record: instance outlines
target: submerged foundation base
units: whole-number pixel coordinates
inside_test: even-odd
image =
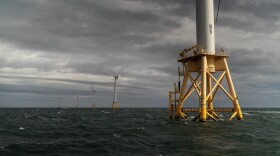
[[[119,107],[119,106],[118,102],[113,102],[112,107],[114,109],[120,108]]]

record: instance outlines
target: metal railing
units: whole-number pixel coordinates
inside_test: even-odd
[[[205,54],[210,55],[226,56],[229,56],[229,53],[228,52],[224,52],[224,51],[221,47],[220,51],[216,51],[215,54],[210,54],[206,51],[204,51],[204,49],[198,47],[198,46],[194,46],[188,49],[185,49],[180,52],[179,53],[180,58],[178,59],[183,59],[196,56],[199,55]]]

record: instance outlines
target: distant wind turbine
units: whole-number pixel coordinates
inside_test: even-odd
[[[119,108],[119,105],[117,99],[117,81],[120,75],[115,75],[117,76],[113,76],[115,81],[114,82],[114,100],[112,106],[113,109]]]
[[[79,96],[77,94],[77,99],[76,108],[78,108],[79,102]]]
[[[91,84],[91,86],[93,94],[93,108],[95,108],[96,104],[95,102],[96,98],[96,93],[95,95],[96,91],[93,87],[93,84]]]
[[[59,109],[61,106],[61,97],[59,95]]]

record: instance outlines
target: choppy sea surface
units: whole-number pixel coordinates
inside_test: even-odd
[[[116,110],[102,108],[92,109],[54,108],[50,109],[26,108],[2,108],[0,111],[0,155],[25,155],[29,156],[36,155],[60,155],[64,156],[89,155],[153,155],[157,156],[166,155],[245,155],[255,155],[266,156],[280,155],[280,109],[243,109],[244,121],[239,121],[235,120],[231,121],[227,121],[229,114],[221,114],[222,119],[216,122],[212,121],[204,123],[189,121],[172,121],[168,119],[168,113],[167,109],[123,108]],[[188,115],[192,118],[192,113]]]

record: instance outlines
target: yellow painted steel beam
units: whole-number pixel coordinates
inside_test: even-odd
[[[207,86],[206,84],[207,84],[206,80],[208,79],[206,77],[207,73],[206,75],[207,69],[207,58],[206,56],[202,56],[201,61],[201,79],[202,83],[201,86],[200,107],[201,112],[200,115],[200,122],[205,122],[207,119],[207,115],[206,100],[207,102],[206,96],[206,92],[207,90],[206,91]]]
[[[183,102],[190,96],[195,89],[195,87],[194,89],[192,85],[191,89],[190,87],[183,99]],[[202,82],[200,81],[198,84],[200,84]]]
[[[191,74],[189,74],[189,77],[199,97],[200,95],[201,97],[201,89],[196,82],[196,80],[195,82]]]
[[[215,108],[213,109],[207,109],[207,111],[212,111],[213,113],[218,112],[234,112],[235,111],[234,108]],[[200,111],[199,108],[182,108],[182,111],[185,112],[199,112]]]
[[[182,116],[181,114],[182,112],[182,110],[181,110],[183,106],[184,101],[182,100],[183,98],[184,93],[185,95],[186,89],[188,78],[188,72],[186,68],[186,64],[184,62],[183,64],[183,69],[185,69],[185,72],[183,82],[180,93],[179,98],[178,107],[177,105],[176,114],[176,118],[178,118]]]
[[[221,117],[216,113],[217,112],[212,111],[213,116],[214,116],[218,119]]]
[[[193,89],[194,85],[193,82],[190,88],[189,88],[185,95],[183,93],[185,92],[188,78],[189,73],[187,72],[189,71],[186,71],[183,83],[182,89],[180,94],[179,105],[178,103],[177,111],[176,111],[179,116],[183,118],[187,118],[186,114],[183,113],[181,109],[183,105],[183,104],[185,101],[191,94],[195,89],[194,87]],[[195,80],[195,82],[196,82],[200,75],[201,74],[198,74]],[[181,98],[182,97],[184,98]]]
[[[229,97],[231,101],[234,101],[233,97],[230,95],[222,85],[219,85],[219,86],[225,94]]]
[[[193,82],[192,84],[186,93],[181,100],[182,103],[186,100],[189,95],[194,91],[194,90],[193,86],[194,88]],[[195,79],[195,83],[196,82],[200,75],[200,72]],[[200,81],[198,84],[199,84],[202,82]],[[181,92],[181,94],[182,94],[182,93]]]
[[[218,83],[218,79],[217,81],[216,78],[212,76],[213,75],[208,72],[209,73],[209,77],[210,75],[211,77],[218,85],[229,98],[233,101],[234,101],[233,97],[230,95],[222,85]],[[224,73],[226,73],[225,71]],[[214,87],[213,86],[213,88],[214,88]]]
[[[212,80],[210,76],[208,74],[207,76],[207,92],[209,93],[209,97],[207,101],[208,103],[208,109],[213,109],[213,101],[212,103],[213,99],[212,101],[213,97],[212,93],[210,93],[212,89]]]
[[[185,118],[183,119],[188,118],[185,113],[181,112],[180,113],[181,118]]]
[[[183,95],[185,95],[186,89],[188,78],[188,72],[186,69],[185,72],[183,82],[180,93],[180,99],[179,97],[180,100],[179,105],[182,104]]]
[[[197,78],[195,79],[194,80],[191,74],[189,74],[189,77],[192,83],[194,83],[194,85],[196,85],[200,92],[201,88],[199,86],[199,84],[198,86],[196,82]],[[199,77],[198,74],[197,76]]]
[[[218,82],[212,75],[212,74],[207,71],[208,76],[210,76],[216,83],[212,89],[210,93],[209,92],[206,98],[208,99],[210,96],[210,94],[211,96],[213,92],[216,88],[217,87],[219,86],[225,75],[225,72],[223,72],[223,73],[219,79]]]
[[[243,118],[242,112],[238,101],[234,87],[231,76],[227,62],[226,58],[223,59],[223,60],[225,67],[226,72],[226,76],[229,88],[231,93],[234,98],[233,105],[234,103],[234,107],[237,112],[237,116],[239,120],[242,120]]]
[[[214,99],[219,88],[220,87],[217,87],[212,96],[211,101],[212,103]]]
[[[215,121],[217,121],[217,119],[208,112],[207,111],[207,116],[214,120]]]
[[[239,113],[236,111],[230,116],[229,120],[233,120],[231,119],[233,118]]]

